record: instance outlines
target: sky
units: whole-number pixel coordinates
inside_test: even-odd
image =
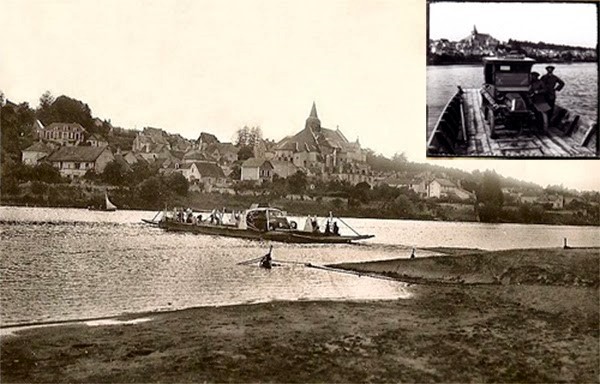
[[[261,127],[265,137],[279,140],[302,129],[314,100],[323,126],[334,129],[339,126],[348,139],[388,156],[404,152],[411,161],[426,162],[469,170],[495,169],[498,173],[541,184],[562,184],[571,188],[600,190],[600,162],[587,161],[525,160],[429,160],[425,159],[426,123],[426,3],[422,0],[335,0],[315,1],[269,0],[103,0],[0,0],[0,23],[5,33],[0,49],[0,88],[11,101],[26,101],[36,107],[43,92],[50,90],[54,96],[65,95],[87,102],[94,115],[124,128],[158,127],[194,140],[202,131],[214,133],[222,141],[232,141],[237,129],[245,125]],[[482,23],[480,30],[486,33],[486,25]]]
[[[597,47],[597,21],[596,4],[592,3],[486,3],[471,3],[441,2],[430,4],[430,39],[445,38],[455,42],[468,36],[475,24],[479,33],[487,33],[503,42],[511,39],[560,44],[593,48]]]

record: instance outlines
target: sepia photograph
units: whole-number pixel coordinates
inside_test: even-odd
[[[0,383],[419,383],[452,382],[541,383],[551,382],[600,383],[600,163],[598,155],[597,4],[536,2],[485,3],[372,0],[0,0],[0,23],[5,33],[0,49]]]
[[[473,2],[431,1],[428,5],[427,100],[428,107],[427,156],[460,156],[550,158],[598,158],[598,4],[575,2]]]

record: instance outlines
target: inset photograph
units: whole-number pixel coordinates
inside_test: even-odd
[[[567,3],[520,3],[510,2],[500,3],[433,1],[428,3],[427,102],[427,157],[581,158],[598,158],[598,4],[589,2]]]

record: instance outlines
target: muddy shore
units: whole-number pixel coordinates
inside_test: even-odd
[[[393,301],[349,302],[277,302],[263,304],[191,309],[165,313],[135,314],[120,319],[150,318],[145,322],[116,325],[103,324],[94,326],[78,323],[23,330],[1,338],[0,382],[366,382],[600,382],[599,304],[600,248],[496,251],[442,250],[450,256],[407,259],[378,262],[345,264],[340,267],[367,273],[378,273],[407,282],[411,298]]]

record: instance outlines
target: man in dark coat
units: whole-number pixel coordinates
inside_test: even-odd
[[[556,92],[560,91],[564,86],[565,84],[560,78],[553,74],[555,67],[551,65],[546,67],[547,73],[541,77],[541,81],[543,82],[546,89],[546,96],[550,109],[548,112],[548,116],[551,118],[553,114],[556,97]]]
[[[539,77],[539,73],[535,72],[531,72],[531,83],[529,91],[530,100],[534,107],[537,112],[536,115],[541,119],[543,131],[546,132],[548,128],[548,113],[551,109],[548,102],[547,91],[546,87],[542,81]]]

